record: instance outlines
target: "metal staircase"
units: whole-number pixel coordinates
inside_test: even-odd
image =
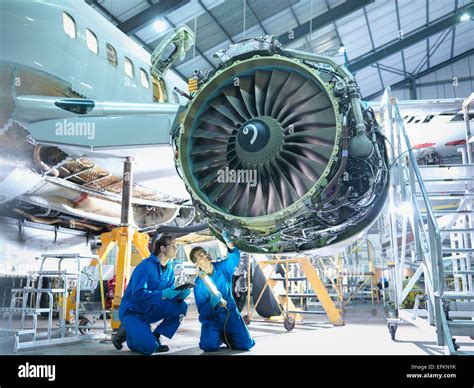
[[[38,258],[41,262],[39,270],[29,272],[25,288],[11,288],[10,307],[0,307],[0,316],[8,316],[8,326],[0,328],[0,336],[15,336],[14,352],[23,349],[57,345],[95,338],[94,334],[86,334],[94,328],[89,324],[88,320],[80,319],[81,303],[81,278],[88,273],[81,269],[81,260],[94,261],[99,257],[93,255],[85,256],[78,254],[44,254]],[[90,314],[94,313],[102,314],[104,333],[107,333],[106,315],[104,303],[104,292],[101,288],[102,311],[89,311]],[[58,270],[45,270],[45,260],[52,260],[58,264]],[[76,270],[71,269],[67,270],[62,269],[62,261],[71,261],[77,266]],[[46,330],[38,326],[38,315],[44,316],[48,321]],[[98,262],[100,277],[100,284],[102,284],[102,263]],[[59,320],[53,325],[53,315],[57,311]],[[41,299],[45,294],[47,298],[46,303]],[[31,324],[27,321],[31,315]]]
[[[450,354],[463,353],[457,344],[454,337],[459,336],[470,336],[474,338],[474,300],[473,277],[474,271],[472,258],[474,253],[474,219],[473,202],[474,186],[472,182],[474,175],[474,164],[467,163],[467,150],[461,149],[464,164],[456,165],[420,166],[428,196],[431,202],[440,232],[441,258],[439,265],[439,299],[441,313],[439,317],[440,324],[437,325],[439,345],[447,345]],[[454,209],[448,210],[436,210],[437,205],[440,201],[439,196],[431,197],[433,185],[436,192],[441,191],[446,194],[459,194],[451,205]],[[452,196],[448,200],[444,199],[443,202],[450,201]]]
[[[25,288],[12,288],[11,292],[10,307],[4,307],[0,308],[0,312],[4,317],[8,315],[8,327],[4,327],[0,328],[0,335],[4,336],[13,335],[15,338],[14,352],[23,347],[28,344],[37,342],[38,326],[38,316],[43,313],[47,314],[48,323],[47,330],[47,341],[51,340],[53,321],[54,299],[53,295],[59,293],[65,293],[65,289],[47,288],[43,288],[43,278],[53,276],[48,273],[42,273],[38,271],[33,271],[29,273]],[[41,299],[43,294],[47,295],[48,300],[47,307],[41,307]],[[31,316],[31,327],[25,327],[28,325],[27,318]],[[20,319],[14,319],[17,315],[21,315]],[[30,341],[24,339],[30,337]]]
[[[419,166],[405,130],[401,116],[395,101],[386,90],[381,111],[386,136],[389,136],[392,147],[392,162],[390,198],[391,246],[391,253],[394,263],[392,275],[394,300],[398,317],[387,321],[394,339],[397,323],[402,320],[427,329],[435,325],[438,346],[446,346],[448,354],[474,354],[471,344],[474,337],[474,291],[472,278],[474,273],[473,261],[474,253],[474,168],[470,147],[459,149],[462,154],[462,164]],[[420,310],[417,303],[415,310],[402,309],[401,305],[417,282],[424,282],[425,289],[426,309]],[[418,268],[408,283],[404,286],[403,272],[407,265],[407,252],[412,248],[415,254],[414,264]],[[456,336],[467,336],[471,338],[462,339],[462,343],[468,343],[466,351],[456,343]],[[466,137],[468,142],[471,136],[468,129]],[[470,100],[466,100],[465,105],[469,104]]]

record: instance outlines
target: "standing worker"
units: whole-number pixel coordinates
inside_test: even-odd
[[[187,312],[188,306],[184,299],[190,295],[191,290],[185,289],[180,291],[173,288],[175,279],[173,267],[169,261],[175,258],[177,248],[174,238],[165,234],[155,241],[152,253],[149,258],[143,260],[134,270],[120,305],[119,314],[121,326],[113,339],[113,344],[120,351],[122,344],[126,339],[129,349],[148,355],[157,352],[165,352],[169,350],[168,346],[162,345],[160,339],[161,334],[171,340]],[[162,320],[163,320],[152,333],[150,324]]]
[[[227,259],[218,259],[212,262],[207,252],[201,247],[194,247],[190,253],[190,260],[200,268],[200,274],[196,280],[196,286],[194,290],[195,299],[199,314],[199,320],[202,326],[199,346],[202,350],[211,352],[218,350],[221,344],[225,343],[230,349],[239,350],[248,350],[255,345],[239,312],[232,294],[232,280],[234,271],[240,260],[240,253],[230,238],[225,230],[222,235],[229,252]]]

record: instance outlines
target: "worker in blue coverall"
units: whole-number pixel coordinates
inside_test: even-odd
[[[161,344],[160,337],[162,335],[170,339],[174,336],[187,311],[188,306],[184,299],[189,296],[191,291],[187,289],[179,291],[174,289],[175,276],[173,268],[169,262],[176,257],[176,242],[170,235],[164,235],[155,241],[152,255],[141,262],[134,270],[121,302],[119,312],[121,326],[113,339],[113,344],[120,351],[122,344],[126,339],[129,349],[148,355],[157,352],[165,352],[169,350],[168,346]],[[152,333],[149,325],[154,323],[163,320]]]
[[[209,290],[199,275],[195,282],[194,294],[201,324],[201,333],[199,347],[206,352],[210,352],[218,350],[221,344],[225,343],[230,349],[239,350],[250,350],[255,344],[238,310],[232,294],[232,280],[234,271],[240,260],[240,253],[231,240],[229,234],[224,231],[222,236],[226,243],[229,253],[227,259],[218,259],[213,262],[207,252],[201,247],[192,248],[189,259],[199,267],[201,276],[207,274],[216,287],[218,292],[214,296]]]

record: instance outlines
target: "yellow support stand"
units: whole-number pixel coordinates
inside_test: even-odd
[[[315,269],[308,258],[299,258],[298,261],[300,265],[302,270],[309,282],[317,297],[330,320],[333,325],[337,326],[344,325],[344,322],[339,312],[334,303],[330,297],[328,292],[324,285],[320,279]]]
[[[120,325],[120,321],[118,317],[118,310],[128,281],[130,277],[132,245],[134,245],[142,259],[149,257],[150,253],[148,246],[149,236],[145,233],[139,233],[136,228],[129,226],[114,228],[111,232],[102,234],[101,237],[102,245],[99,251],[99,260],[103,263],[110,252],[115,246],[118,246],[116,265],[116,278],[114,300],[112,306],[111,325],[112,329],[117,329]],[[91,262],[91,265],[96,264]]]
[[[116,278],[114,300],[112,304],[111,319],[111,326],[113,330],[118,329],[120,325],[120,321],[118,315],[118,311],[127,283],[130,278],[132,250],[132,245],[135,246],[142,259],[149,257],[151,252],[148,249],[149,236],[145,233],[139,233],[133,222],[133,218],[131,214],[132,180],[132,158],[126,158],[124,165],[124,172],[122,196],[122,204],[121,225],[106,233],[100,234],[102,245],[99,251],[99,259],[102,264],[114,247],[118,246],[117,258],[115,266],[115,270]],[[73,290],[68,298],[66,315],[67,319],[74,308],[75,304],[72,302],[76,296],[76,290]],[[98,264],[95,258],[91,261],[90,266],[94,266]]]
[[[134,245],[142,259],[149,257],[151,252],[148,249],[149,236],[145,233],[139,233],[135,227],[127,226],[116,228],[109,232],[101,234],[102,245],[98,253],[100,262],[104,263],[112,249],[116,246],[118,247],[117,258],[115,266],[116,270],[116,278],[114,300],[112,306],[111,325],[112,329],[117,329],[120,325],[120,321],[118,317],[118,310],[128,281],[130,277],[131,265],[131,253],[132,245]],[[70,317],[74,309],[76,293],[75,295],[75,288],[68,297],[67,304],[67,309],[66,316]],[[95,258],[89,265],[94,267],[98,264]]]
[[[374,256],[374,250],[373,245],[371,241],[367,239],[368,248],[369,270],[372,274],[371,279],[371,291],[372,305],[374,308],[374,301],[375,299],[378,305],[380,302],[379,291],[377,287],[376,271],[374,261],[375,261]]]

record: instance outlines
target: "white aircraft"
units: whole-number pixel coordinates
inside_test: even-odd
[[[169,131],[183,98],[173,88],[187,89],[187,84],[168,67],[192,44],[192,32],[185,28],[179,29],[156,50],[152,59],[149,53],[82,1],[22,1],[8,0],[2,2],[0,29],[0,162],[0,205],[3,215],[14,215],[38,222],[98,231],[120,223],[123,162],[128,155],[134,158],[133,216],[140,230],[152,230],[158,224],[187,225],[194,218],[194,208],[189,205],[189,196],[175,171],[173,151],[170,146]]]
[[[457,161],[462,157],[458,151],[459,146],[465,147],[466,141],[466,125],[464,119],[464,115],[461,108],[464,99],[460,98],[454,98],[452,99],[440,99],[436,100],[432,99],[422,100],[402,100],[397,102],[402,115],[405,127],[413,149],[417,150],[416,154],[418,161],[422,164],[434,164],[445,163],[453,159]],[[376,112],[379,107],[379,102],[369,102],[369,104]],[[474,120],[474,114],[469,112],[469,118],[471,124]],[[472,129],[474,125],[470,124]]]

